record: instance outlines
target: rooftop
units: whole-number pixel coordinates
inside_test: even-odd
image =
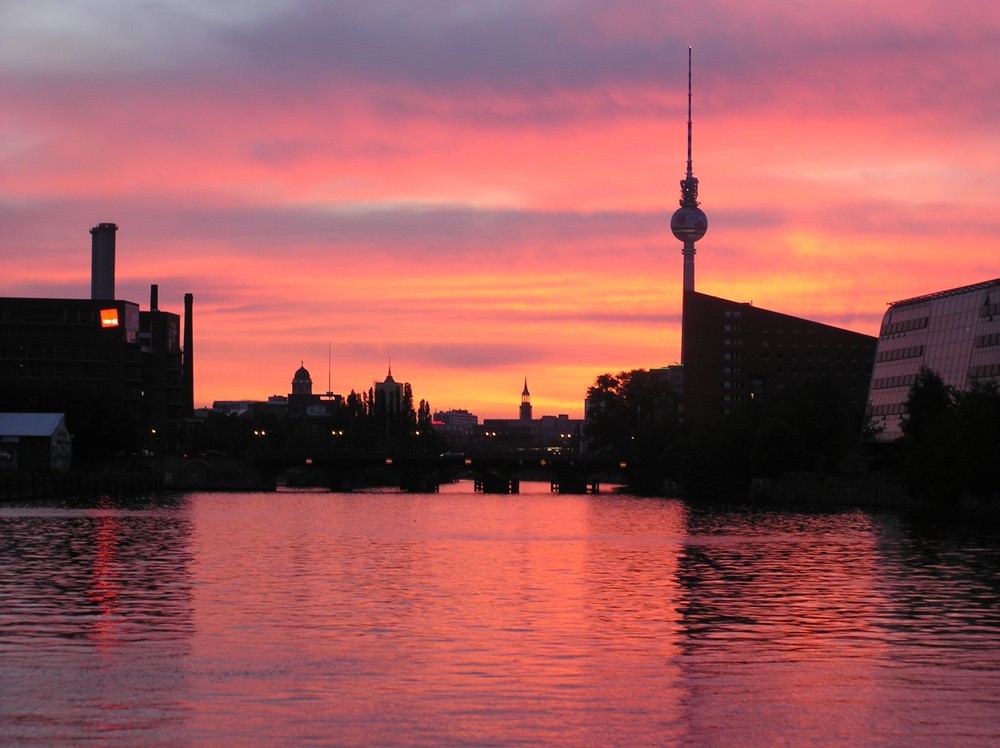
[[[942,291],[889,303],[890,307],[902,306],[964,294],[970,292],[988,289],[994,287],[1000,287],[1000,278],[992,280]]]

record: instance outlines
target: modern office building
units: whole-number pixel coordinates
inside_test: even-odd
[[[883,318],[870,383],[867,412],[870,419],[882,429],[877,438],[886,442],[902,436],[901,426],[909,393],[922,367],[932,370],[948,385],[961,389],[967,388],[977,380],[1000,380],[1000,278],[980,283],[907,299],[890,304]]]
[[[732,413],[743,404],[753,401],[772,401],[786,391],[823,380],[835,382],[850,406],[863,413],[877,339],[867,335],[693,291],[685,291],[683,305],[685,356],[683,384],[684,421],[693,424],[713,423]]]

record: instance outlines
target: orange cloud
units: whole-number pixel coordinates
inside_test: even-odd
[[[998,153],[995,47],[999,12],[960,0],[948,8],[919,1],[904,14],[859,3],[789,9],[786,3],[708,3],[689,10],[681,39],[672,11],[655,2],[611,9],[521,5],[499,8],[428,14],[417,7],[374,24],[364,6],[274,7],[240,16],[157,9],[139,39],[114,34],[122,19],[107,9],[99,39],[92,25],[59,23],[19,10],[0,31],[0,75],[8,103],[0,128],[5,234],[0,292],[5,295],[87,295],[89,287],[89,227],[102,220],[119,223],[118,294],[146,305],[149,283],[159,283],[161,308],[181,311],[183,292],[195,293],[197,402],[285,393],[301,360],[311,369],[316,389],[325,389],[328,344],[333,350],[329,384],[338,392],[367,388],[388,366],[435,407],[466,407],[486,417],[514,415],[525,375],[537,410],[581,416],[585,390],[600,373],[669,364],[679,359],[680,247],[668,231],[686,158],[686,47],[695,46],[694,165],[710,227],[696,254],[699,290],[874,334],[887,302],[996,276]],[[183,54],[173,53],[171,30],[184,29]],[[60,54],[39,53],[60,39]]]

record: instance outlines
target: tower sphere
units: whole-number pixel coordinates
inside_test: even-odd
[[[696,205],[682,205],[674,213],[671,219],[671,230],[675,238],[685,243],[699,241],[707,231],[707,215]]]

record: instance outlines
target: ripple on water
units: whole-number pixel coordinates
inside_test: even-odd
[[[0,682],[19,684],[0,698],[0,743],[334,742],[340,744],[689,744],[986,744],[998,737],[1000,648],[1000,535],[988,526],[932,523],[893,513],[767,511],[728,506],[704,507],[625,496],[552,496],[547,492],[499,497],[465,494],[195,494],[128,502],[0,508]]]

